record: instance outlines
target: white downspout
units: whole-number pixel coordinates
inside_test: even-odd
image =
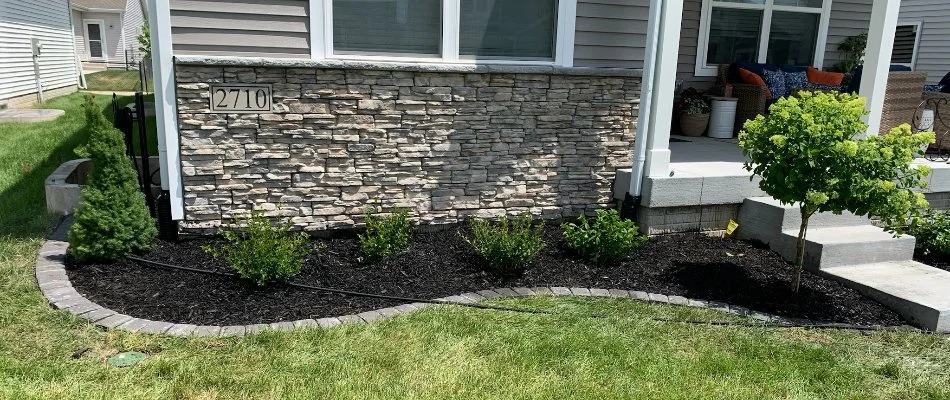
[[[641,84],[640,104],[636,131],[635,152],[628,191],[631,196],[636,197],[640,196],[643,184],[648,145],[648,129],[651,116],[651,111],[654,88],[654,80],[656,65],[656,53],[658,48],[660,34],[662,27],[661,14],[665,0],[655,0],[650,2],[645,54]]]

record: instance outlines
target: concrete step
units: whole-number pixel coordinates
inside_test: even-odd
[[[944,332],[950,331],[950,272],[912,261],[898,261],[846,266],[823,269],[822,272],[834,278],[891,308],[909,320],[926,329]]]
[[[894,261],[903,261],[912,259],[915,245],[915,238],[906,235],[896,238],[882,229],[871,225],[820,228],[809,228],[806,237],[804,268],[815,270],[850,265]],[[783,231],[777,240],[770,243],[770,247],[789,261],[795,261],[798,229]]]
[[[783,205],[776,199],[769,197],[752,197],[744,200],[739,212],[740,224],[748,221],[752,225],[762,224],[781,231],[800,228],[801,216],[798,204]],[[857,216],[849,212],[844,212],[840,215],[824,212],[813,215],[809,220],[809,227],[821,228],[822,227],[853,226],[869,224],[870,220],[866,217]]]

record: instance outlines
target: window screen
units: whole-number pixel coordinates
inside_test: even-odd
[[[917,41],[918,29],[918,25],[899,25],[896,31],[892,56],[892,64],[904,64],[909,65],[913,63],[913,58]]]
[[[461,56],[480,58],[531,59],[553,59],[556,33],[556,18],[558,5],[556,0],[460,0],[460,35],[459,48]]]
[[[333,0],[333,40],[334,52],[343,54],[352,53],[437,55],[441,53],[442,15],[441,0]]]

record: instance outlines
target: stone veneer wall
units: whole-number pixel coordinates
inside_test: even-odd
[[[235,65],[178,64],[176,70],[185,212],[184,231],[211,231],[246,209],[264,210],[268,215],[290,217],[296,226],[310,231],[361,224],[361,215],[369,204],[381,204],[383,211],[406,206],[418,223],[452,223],[470,216],[493,216],[529,212],[544,219],[573,216],[611,204],[611,185],[617,168],[630,166],[639,104],[640,78],[631,73],[602,76],[577,74],[485,72],[432,72],[424,70]],[[209,83],[272,83],[275,107],[274,114],[218,114],[209,112]]]

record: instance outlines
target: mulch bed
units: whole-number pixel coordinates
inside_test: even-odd
[[[943,270],[950,271],[950,255],[944,254],[929,254],[925,255],[920,249],[917,249],[914,254],[914,261],[926,264]]]
[[[308,256],[301,274],[293,280],[298,283],[371,293],[429,299],[497,287],[565,286],[627,289],[724,302],[775,315],[816,321],[888,326],[905,324],[899,315],[837,282],[806,272],[800,292],[795,294],[788,289],[793,267],[771,251],[742,241],[711,237],[698,233],[657,236],[641,246],[630,259],[613,266],[600,266],[575,258],[567,249],[558,226],[545,226],[546,247],[520,276],[501,278],[484,273],[479,259],[454,228],[438,232],[416,233],[409,250],[375,265],[359,264],[359,242],[354,238],[319,239],[327,248]],[[67,273],[75,289],[95,303],[140,318],[205,325],[239,325],[345,315],[397,305],[403,302],[324,293],[284,286],[259,289],[233,278],[145,267],[129,260],[111,264],[71,265]],[[145,259],[192,267],[228,271],[225,265],[203,252],[202,245],[220,245],[220,238],[194,238],[175,243],[159,241]]]

